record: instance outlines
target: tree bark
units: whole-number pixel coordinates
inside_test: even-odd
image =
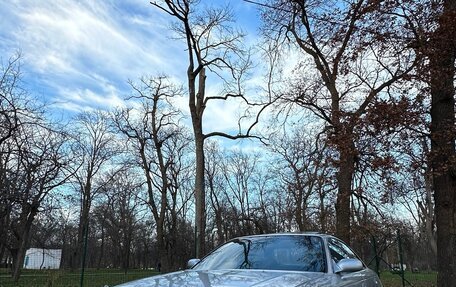
[[[431,157],[433,172],[434,193],[437,231],[437,249],[438,269],[437,286],[442,287],[454,286],[456,279],[456,203],[455,148],[455,133],[454,129],[455,121],[454,97],[455,57],[456,52],[454,36],[455,34],[456,0],[446,0],[444,4],[443,12],[439,20],[439,27],[434,33],[430,45],[429,65],[431,94]]]
[[[351,214],[351,206],[350,208],[351,198],[352,184],[355,167],[355,162],[354,158],[355,146],[352,140],[348,140],[350,142],[342,141],[338,148],[339,152],[339,162],[337,175],[338,187],[337,199],[335,208],[336,210],[336,233],[339,238],[348,244],[350,244],[351,238],[351,226],[350,222]]]
[[[82,258],[84,251],[84,244],[85,236],[88,236],[90,208],[91,208],[91,177],[88,177],[86,183],[83,188],[82,193],[82,197],[80,218],[78,228],[78,236],[76,249],[73,268],[77,268],[81,267],[82,262]],[[86,233],[87,230],[87,235]]]
[[[195,158],[196,162],[195,185],[195,258],[201,258],[205,253],[205,229],[206,225],[205,206],[205,164],[204,145],[205,135],[203,134],[202,123],[202,119],[205,107],[204,105],[205,91],[205,80],[206,82],[205,68],[202,68],[199,72],[198,77],[195,77],[193,70],[193,62],[190,61],[188,76],[189,92],[189,105],[193,128],[193,132],[195,139]],[[198,85],[196,85],[196,81],[198,78]]]
[[[437,243],[435,231],[434,226],[435,228],[435,208],[433,198],[433,192],[434,190],[433,185],[433,181],[432,168],[428,167],[425,174],[425,204],[418,204],[421,210],[424,223],[424,231],[426,239],[429,244],[431,254],[435,259],[437,255]]]
[[[15,256],[13,256],[13,275],[12,273],[13,280],[16,284],[18,282],[24,262],[26,252],[30,239],[30,232],[32,225],[34,219],[37,213],[37,208],[32,206],[23,207],[23,220],[21,220],[23,225],[21,229],[21,235],[19,239],[18,245]]]
[[[195,131],[195,145],[196,167],[195,189],[196,211],[195,217],[196,237],[196,245],[195,252],[196,258],[201,258],[205,253],[205,225],[206,221],[205,208],[205,198],[204,175],[204,168],[205,164],[204,153],[204,140],[202,134],[198,135]]]

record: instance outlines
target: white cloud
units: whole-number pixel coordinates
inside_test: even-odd
[[[218,101],[210,101],[206,109],[203,123],[205,132],[212,132],[216,131],[221,132],[231,132],[238,133],[238,126],[237,124],[241,111],[239,107],[239,104],[234,101],[225,101],[222,100]]]
[[[88,105],[109,106],[119,102],[117,94],[125,94],[127,78],[135,79],[144,74],[174,71],[172,68],[178,60],[176,45],[172,43],[163,44],[163,40],[157,41],[167,34],[166,26],[167,21],[146,1],[72,1],[68,0],[52,1],[29,1],[0,2],[3,18],[0,23],[4,29],[0,30],[0,39],[4,40],[0,46],[3,54],[13,53],[15,49],[20,49],[24,57],[28,75],[36,75],[44,79],[43,83],[49,87],[47,94],[52,94],[53,98],[47,100],[74,103],[84,102]],[[69,93],[79,96],[72,98],[67,97]],[[74,107],[74,105],[65,105],[65,107]]]
[[[53,103],[54,106],[76,112],[93,109],[98,106],[104,106],[106,109],[124,106],[124,102],[115,92],[109,93],[98,94],[93,91],[89,89],[61,89],[59,92],[60,97],[57,101]]]
[[[22,0],[20,1],[0,1],[0,9],[4,15],[0,22],[4,28],[0,30],[0,50],[4,54],[11,53],[19,47],[25,58],[26,74],[34,78],[33,82],[46,97],[46,101],[52,103],[54,107],[74,112],[97,108],[108,108],[123,105],[122,98],[130,93],[127,79],[137,80],[141,75],[151,75],[166,74],[174,81],[186,86],[186,75],[187,61],[184,43],[170,38],[172,34],[169,30],[171,17],[151,6],[148,1],[138,0],[110,1],[74,0],[44,1]],[[205,132],[220,131],[234,134],[238,132],[238,119],[244,113],[238,101],[211,101],[206,108],[204,123]],[[217,95],[221,89],[214,74],[209,74],[207,95]],[[177,107],[188,114],[188,99],[186,95],[176,99]]]

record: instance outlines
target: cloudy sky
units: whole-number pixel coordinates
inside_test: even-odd
[[[186,69],[185,47],[183,42],[171,39],[169,27],[171,18],[167,15],[152,7],[147,0],[28,0],[0,0],[0,53],[2,65],[19,50],[22,55],[22,69],[24,85],[36,96],[47,102],[57,111],[70,113],[93,108],[111,108],[122,104],[122,99],[131,92],[126,81],[137,79],[142,76],[164,74],[183,81]],[[216,5],[228,2],[238,19],[237,24],[247,33],[250,41],[258,36],[258,14],[253,6],[241,0],[203,0],[203,4]],[[215,106],[212,114],[224,117],[228,120],[235,111]]]

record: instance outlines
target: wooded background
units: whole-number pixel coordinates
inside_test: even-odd
[[[456,1],[245,1],[257,7],[262,23],[262,39],[252,47],[246,46],[245,35],[237,25],[229,7],[212,7],[192,0],[164,0],[151,3],[151,9],[157,9],[169,16],[172,34],[185,50],[187,71],[181,82],[159,74],[130,81],[131,93],[124,98],[125,106],[110,110],[90,110],[59,120],[33,91],[25,89],[21,79],[21,55],[9,55],[2,67],[0,82],[0,259],[5,265],[8,257],[13,259],[13,277],[18,280],[27,247],[63,249],[62,268],[79,269],[87,243],[87,266],[101,268],[147,268],[161,265],[163,271],[178,270],[189,258],[200,257],[212,248],[235,236],[270,232],[317,231],[334,234],[352,245],[364,258],[370,255],[373,235],[383,244],[389,244],[399,228],[405,239],[412,268],[439,270],[438,286],[451,286],[456,280],[456,221],[454,100]],[[203,129],[206,107],[222,103],[239,108],[238,131],[207,131]],[[261,69],[262,82],[254,87],[248,85],[251,69]],[[188,99],[189,110],[179,109],[175,99]],[[210,85],[221,87],[217,95],[207,91]]]

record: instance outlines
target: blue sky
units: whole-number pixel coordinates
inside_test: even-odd
[[[171,33],[169,29],[171,18],[167,15],[152,7],[147,0],[59,0],[53,1],[47,0],[0,0],[0,54],[3,65],[14,52],[20,51],[22,55],[22,71],[24,85],[33,95],[52,105],[55,112],[70,113],[96,108],[108,109],[122,104],[122,99],[130,93],[127,80],[137,80],[140,76],[165,74],[185,82],[186,60],[185,47],[183,42],[170,39]],[[253,42],[257,37],[259,21],[258,13],[252,5],[239,0],[227,0],[237,17],[239,26],[248,33],[248,39]],[[222,1],[203,0],[201,4],[212,5],[220,5]],[[226,120],[229,121],[231,110],[226,110]],[[213,107],[221,112],[225,109]]]

